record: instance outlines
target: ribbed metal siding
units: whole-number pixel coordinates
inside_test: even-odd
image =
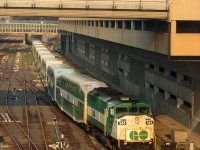
[[[177,0],[173,2],[172,1],[170,8],[170,20],[200,20],[200,0]]]

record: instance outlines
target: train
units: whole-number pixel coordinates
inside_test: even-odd
[[[76,72],[71,68],[53,56],[49,52],[42,53],[42,51],[46,51],[41,41],[33,40],[32,45],[32,49],[35,60],[39,73],[47,88],[47,91],[51,97],[53,102],[54,100],[60,109],[62,111],[68,115],[72,119],[87,131],[99,139],[111,149],[132,149],[139,146],[146,147],[149,149],[153,149],[155,140],[154,125],[154,120],[151,113],[151,106],[141,101],[139,98],[131,96],[126,95],[121,92],[114,89],[110,88],[103,82],[92,78],[86,75]],[[46,60],[44,56],[41,55],[46,55]],[[41,71],[42,69],[47,71]]]

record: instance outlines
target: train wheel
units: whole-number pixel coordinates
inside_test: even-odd
[[[113,143],[112,146],[112,150],[118,150],[118,148],[117,143]]]

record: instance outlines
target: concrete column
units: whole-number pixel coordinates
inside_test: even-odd
[[[23,43],[25,46],[27,43],[27,34],[24,34]]]
[[[101,69],[101,47],[99,46],[95,46],[95,66],[97,69]]]

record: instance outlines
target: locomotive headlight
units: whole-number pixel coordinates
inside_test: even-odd
[[[153,123],[154,122],[150,119],[152,118],[147,118],[146,121],[146,125],[152,125]]]

